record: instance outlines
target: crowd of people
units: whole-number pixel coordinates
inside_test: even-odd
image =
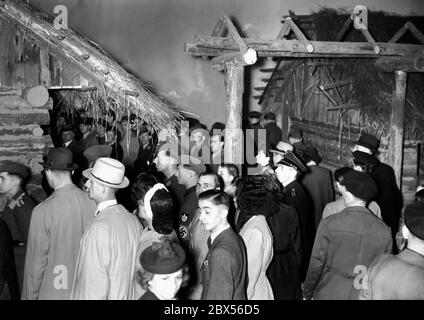
[[[379,138],[364,132],[352,147],[352,166],[339,168],[333,173],[320,165],[321,159],[316,148],[303,139],[302,131],[294,128],[290,132],[287,141],[283,141],[274,113],[250,112],[246,143],[251,143],[257,162],[244,165],[224,161],[225,125],[216,121],[210,129],[195,119],[187,119],[190,128],[186,133],[189,137],[188,149],[180,148],[177,154],[158,138],[159,133],[134,115],[117,119],[114,114],[95,119],[83,115],[74,119],[60,113],[51,133],[55,145],[43,158],[43,187],[48,197],[38,205],[26,192],[25,185],[31,174],[29,168],[20,163],[8,161],[0,162],[0,192],[6,200],[0,209],[0,299],[25,300],[52,299],[191,300],[410,299],[424,299],[424,186],[418,187],[415,201],[405,207],[391,167],[378,160]]]

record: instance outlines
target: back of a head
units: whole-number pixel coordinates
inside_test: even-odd
[[[171,233],[174,229],[173,224],[173,201],[171,196],[167,190],[163,189],[160,189],[155,192],[150,201],[150,206],[153,214],[152,221],[152,225],[155,231],[159,233],[167,235]]]
[[[354,169],[350,168],[351,167],[343,167],[341,168],[336,169],[334,173],[334,177],[335,181],[339,182],[340,184],[343,180],[343,176],[348,172]]]
[[[239,171],[237,166],[231,163],[226,163],[219,165],[223,168],[226,168],[229,174],[233,176],[235,180],[239,178]]]
[[[158,182],[157,178],[154,175],[143,173],[136,177],[136,178],[133,183],[132,187],[132,191],[131,194],[134,201],[138,202],[139,200],[143,200],[145,195],[149,189],[150,189]]]

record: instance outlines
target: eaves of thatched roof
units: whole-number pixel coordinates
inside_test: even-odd
[[[6,0],[0,0],[0,15],[15,22],[37,39],[44,42],[60,56],[81,68],[96,81],[97,89],[104,93],[106,100],[110,95],[114,100],[113,108],[119,108],[120,113],[131,112],[138,115],[158,129],[171,129],[177,126],[180,115],[169,103],[154,94],[136,77],[128,72],[115,60],[111,57],[98,45],[70,27],[66,29],[56,29],[53,24],[53,17],[44,12],[35,9],[21,2]]]

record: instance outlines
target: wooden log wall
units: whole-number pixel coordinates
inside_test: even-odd
[[[351,166],[352,153],[350,149],[358,139],[360,134],[359,129],[352,127],[343,129],[340,134],[339,128],[331,125],[327,125],[321,122],[317,122],[290,118],[292,126],[299,128],[303,131],[305,141],[315,146],[323,160],[322,165],[334,171],[336,169],[343,166]],[[418,163],[417,145],[424,142],[416,141],[406,140],[404,144],[404,153],[402,177],[402,190],[405,204],[409,203],[413,200],[416,188],[419,182],[418,171],[421,171],[420,179],[424,178],[424,163]],[[384,144],[380,146],[380,153],[379,157],[380,161],[387,163],[387,155],[388,151]],[[342,139],[339,141],[339,136]]]

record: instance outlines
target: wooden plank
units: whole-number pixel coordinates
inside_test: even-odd
[[[222,16],[224,20],[228,31],[234,40],[238,45],[240,52],[244,53],[245,52],[248,50],[248,47],[245,42],[239,34],[233,23],[229,17],[224,13],[223,12]]]
[[[399,41],[401,39],[408,29],[407,24],[405,24],[405,25],[401,27],[397,33],[387,42],[391,43],[395,43]]]
[[[44,44],[40,42],[39,47],[40,47],[39,56],[40,54],[39,60],[40,58],[40,76],[39,74],[40,80],[40,84],[43,86],[51,86],[51,80],[49,52],[49,47]]]
[[[242,109],[244,86],[244,69],[243,67],[230,64],[227,64],[225,73],[226,95],[226,123],[224,151],[224,158],[225,162],[229,162],[238,166],[241,173],[241,165],[243,162],[243,146],[242,119]]]
[[[220,16],[217,21],[215,26],[212,32],[211,36],[221,36],[225,29],[225,21],[222,16]]]
[[[389,156],[390,161],[394,170],[398,187],[402,188],[402,173],[403,151],[404,130],[405,108],[406,91],[407,77],[407,73],[403,71],[395,71],[395,89],[392,98],[392,108],[390,124]]]
[[[312,52],[314,51],[314,47],[294,22],[291,17],[287,17],[285,20],[293,31],[298,39],[300,41],[305,45],[307,52],[311,53]]]
[[[353,84],[349,81],[338,81],[338,82],[326,84],[323,85],[324,90],[327,90],[339,87],[350,85]]]
[[[358,104],[354,103],[346,103],[348,104],[343,104],[332,107],[327,107],[326,109],[327,111],[331,111],[351,109],[358,109],[361,107]]]
[[[423,44],[424,44],[424,37],[423,33],[419,30],[417,28],[413,23],[408,21],[406,24],[406,26],[417,39]]]
[[[351,16],[350,15],[343,25],[341,29],[338,33],[335,39],[336,42],[342,41],[345,35],[350,28],[352,24],[352,20],[353,21]]]
[[[424,49],[424,45],[410,44],[386,43],[377,42],[381,52],[377,55],[368,42],[341,42],[319,41],[310,41],[314,48],[314,53],[309,53],[304,44],[298,40],[289,40],[285,39],[279,40],[267,40],[243,38],[248,47],[257,50],[258,56],[281,57],[285,56],[287,57],[300,55],[311,57],[319,57],[323,56],[334,57],[338,56],[359,57],[402,56],[410,56],[420,54]],[[222,50],[239,51],[237,43],[233,39],[218,37],[197,37],[192,44],[186,44],[185,49],[185,54],[202,55],[217,55],[221,54]]]

